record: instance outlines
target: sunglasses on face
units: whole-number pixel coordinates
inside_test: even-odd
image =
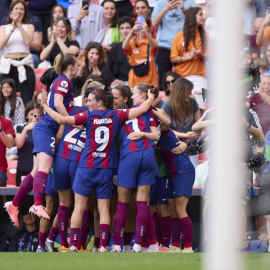
[[[177,80],[174,79],[170,81],[166,81],[166,85],[168,86],[169,85],[173,85],[173,83]]]

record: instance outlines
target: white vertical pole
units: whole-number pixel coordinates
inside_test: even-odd
[[[239,147],[244,138],[240,123],[243,106],[241,102],[241,90],[239,86],[239,72],[238,68],[240,56],[241,26],[240,1],[232,0],[214,0],[218,28],[215,48],[211,48],[211,59],[213,84],[210,87],[213,94],[213,105],[215,113],[215,123],[213,127],[212,140],[211,166],[213,170],[210,176],[211,185],[211,200],[209,217],[206,221],[210,229],[210,252],[206,254],[206,259],[204,265],[204,270],[241,270],[242,268],[239,250],[240,244],[240,229],[241,219],[237,206],[239,193],[240,195],[238,184],[242,182],[239,170],[239,163],[241,151]]]

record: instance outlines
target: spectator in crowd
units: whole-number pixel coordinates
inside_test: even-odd
[[[137,31],[141,26],[137,22],[129,33],[125,40],[123,42],[122,47],[126,55],[130,56],[129,63],[132,67],[129,73],[129,87],[134,88],[137,83],[148,83],[151,85],[157,85],[157,81],[155,60],[155,56],[157,53],[157,40],[152,38],[150,30],[151,23],[149,17],[145,17],[145,21],[142,26],[142,30]],[[148,62],[149,62],[148,74],[139,76],[135,74],[134,67],[142,64]],[[135,32],[137,33],[132,39],[132,37]]]
[[[268,67],[267,63],[264,59],[260,58],[259,59],[255,59],[254,61],[254,65],[258,67],[259,69],[260,75],[262,75],[266,73],[268,69]]]
[[[0,186],[6,186],[7,178],[7,166],[8,168],[6,157],[6,149],[14,146],[14,142],[15,132],[12,125],[12,122],[4,117],[1,112],[1,108],[2,104],[1,103],[1,98],[0,101]]]
[[[176,33],[183,31],[186,10],[190,8],[196,6],[194,2],[190,0],[184,0],[186,1],[178,0],[174,0],[170,1],[164,0],[159,0],[153,10],[152,15],[152,20],[154,27],[158,27],[157,38],[159,48],[156,60],[158,68],[159,78],[162,78],[166,72],[172,70],[173,65],[170,60],[171,49],[173,40]],[[162,88],[162,80],[160,79],[159,84],[160,91]]]
[[[270,40],[270,28],[269,24],[270,20],[270,15],[267,11],[264,19],[260,26],[259,30],[257,34],[256,41],[257,45],[261,47],[261,46],[265,46]]]
[[[43,29],[43,44],[47,44],[48,40],[47,34],[47,30],[50,26],[51,22],[50,20],[51,16],[51,12],[52,8],[58,2],[55,0],[28,0],[28,5],[29,13],[39,17],[42,23]]]
[[[76,37],[69,20],[65,17],[58,17],[56,20],[56,24],[54,30],[53,28],[50,40],[50,41],[42,51],[40,57],[42,61],[48,58],[49,57],[51,65],[53,65],[54,60],[56,56],[60,53],[70,53],[76,56],[78,55],[79,51],[79,44],[76,40]]]
[[[103,50],[107,53],[111,50],[111,46],[116,43],[118,43],[122,41],[122,37],[119,32],[117,23],[118,21],[118,11],[115,2],[112,0],[105,0],[102,2],[104,17],[106,26],[106,30],[102,43]]]
[[[270,124],[270,119],[269,114],[270,116],[270,74],[266,74],[261,76],[261,81],[258,93],[252,93],[250,97],[248,99],[246,105],[254,110],[257,114],[259,118],[260,123],[262,127],[263,133],[266,134],[269,128]]]
[[[254,2],[257,14],[257,17],[261,17],[265,15],[267,5],[268,6],[270,6],[269,0],[255,0]]]
[[[11,236],[10,243],[8,248],[8,252],[36,252],[38,245],[38,224],[37,217],[29,213],[29,206],[25,206],[20,210],[20,214],[22,222],[22,230],[21,230],[12,237]]]
[[[0,0],[0,7],[1,5],[0,14],[0,21],[7,15],[9,10],[10,4],[11,1],[9,0]]]
[[[57,22],[57,18],[62,17],[67,17],[67,14],[66,9],[64,9],[62,5],[57,4],[53,6],[51,13],[51,25],[47,30],[47,34],[49,42],[50,41],[52,33],[53,27]]]
[[[17,91],[17,88],[16,83],[13,79],[9,78],[11,79],[4,79],[1,84],[0,89],[0,98],[2,101],[2,106],[1,110],[2,116],[3,114],[5,118],[9,118],[12,122],[13,126],[20,124],[24,122],[24,116],[25,108],[22,99],[16,95]]]
[[[165,102],[168,101],[173,87],[174,82],[179,78],[182,77],[179,74],[173,71],[167,71],[164,75],[163,79],[162,81],[163,85],[162,89],[165,89],[165,97],[163,99]]]
[[[128,83],[128,74],[130,70],[130,65],[129,65],[127,56],[124,53],[122,46],[122,42],[115,44],[107,55],[107,59],[109,67],[112,73],[112,77],[113,81],[112,83],[112,87],[118,84]],[[119,32],[123,39],[124,41],[135,24],[132,18],[127,16],[123,16],[125,17],[122,17],[118,20]]]
[[[105,86],[99,82],[92,79],[88,79],[83,86],[81,91],[80,95],[75,98],[74,97],[75,105],[78,106],[82,106],[87,107],[86,105],[88,97],[88,95],[86,96],[87,93],[85,92],[87,88],[99,88],[103,89]]]
[[[34,35],[34,27],[32,24],[28,24],[28,14],[24,0],[16,0],[11,3],[8,20],[9,24],[0,26],[0,47],[5,49],[4,55],[1,57],[0,72],[1,72],[0,81],[7,78],[13,78],[16,82],[22,98],[25,104],[32,99],[35,86],[35,73],[33,67],[33,61],[30,52],[30,45]]]
[[[150,15],[150,8],[149,4],[147,0],[138,0],[135,2],[134,11],[134,15],[135,17],[140,16],[149,17]],[[156,36],[158,28],[153,26],[153,24],[151,24],[151,29],[152,37],[155,38],[156,38]]]
[[[6,252],[8,249],[9,241],[9,237],[5,234],[7,233],[1,232],[0,235],[0,252]]]
[[[269,74],[270,72],[270,42],[268,42],[265,47],[264,50],[263,60],[267,63],[267,69],[266,74]]]
[[[18,149],[18,154],[17,152],[18,160],[16,178],[16,186],[20,186],[23,177],[27,176],[32,170],[33,166],[33,153],[32,155],[33,148],[33,144],[32,131],[40,116],[40,107],[38,103],[34,101],[31,101],[26,104],[24,116],[26,122],[19,124],[15,126],[15,130],[16,134],[15,143]]]
[[[104,35],[105,27],[102,23],[103,19],[103,9],[102,7],[91,2],[91,0],[88,0],[89,4],[84,6],[82,6],[83,1],[80,1],[69,6],[68,11],[68,17],[70,20],[72,27],[75,32],[76,36],[76,40],[80,43],[80,52],[86,47],[89,42],[94,41],[100,43],[103,39]]]
[[[112,76],[108,65],[105,60],[106,57],[101,45],[98,43],[94,42],[90,42],[85,48],[82,54],[83,63],[82,63],[81,67],[83,72],[82,76],[77,78],[77,79],[72,80],[75,89],[74,90],[75,96],[77,96],[76,93],[80,93],[83,86],[83,85],[88,78],[89,80],[91,75],[95,75],[97,79],[102,79],[104,83],[104,85],[108,87],[111,84],[112,80]]]
[[[175,66],[175,71],[181,75],[181,76],[198,75],[206,77],[206,68],[204,58],[206,53],[207,45],[207,37],[204,30],[203,25],[204,21],[202,9],[195,7],[191,8],[185,12],[185,21],[184,28],[183,32],[177,33],[174,38],[172,46],[171,55],[171,61]]]
[[[31,14],[29,14],[29,24],[33,24],[35,29],[34,36],[32,41],[30,44],[30,51],[32,55],[34,66],[36,69],[40,61],[40,57],[39,57],[42,44],[43,34],[42,24],[39,18],[38,17]],[[8,16],[5,16],[1,21],[0,25],[4,25],[8,24],[7,22]],[[5,13],[8,14],[8,13],[9,12]],[[15,0],[11,0],[13,1]]]
[[[260,56],[260,49],[257,44],[256,41],[257,35],[259,32],[261,26],[264,20],[264,18],[263,17],[259,17],[255,19],[253,25],[253,34],[251,35],[247,35],[247,39],[249,42],[249,44],[253,58],[259,58]]]
[[[191,131],[192,125],[198,121],[201,115],[197,102],[194,98],[190,97],[193,87],[193,83],[184,78],[178,78],[173,85],[173,86],[169,101],[164,104],[163,108],[165,112],[167,117],[171,120],[171,127],[178,138],[182,140],[193,139],[191,140],[197,139],[201,134]],[[190,158],[195,168],[198,164],[198,154]]]
[[[193,82],[194,90],[193,88],[192,93],[195,97],[198,104],[201,109],[205,109],[205,105],[202,99],[202,88],[207,88],[206,73],[206,67],[205,58],[208,52],[207,51],[209,43],[208,41],[208,37],[205,33],[203,26],[205,20],[204,19],[202,9],[197,7],[193,7],[195,8],[191,8],[185,12],[185,21],[184,28],[183,32],[177,33],[174,38],[171,51],[171,61],[175,66],[175,71],[184,77]]]

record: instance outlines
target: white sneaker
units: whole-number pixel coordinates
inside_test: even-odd
[[[182,251],[183,250],[179,248],[174,246],[170,246],[169,251],[166,252],[169,253],[181,253]]]
[[[70,246],[69,251],[70,252],[78,252],[78,250],[76,246]]]
[[[134,245],[132,251],[133,252],[138,253],[136,252],[141,252],[141,245],[135,244]]]
[[[193,252],[192,247],[188,248],[184,248],[182,251],[182,253],[194,253],[194,250]]]
[[[98,250],[98,252],[104,253],[108,251],[107,250],[106,247],[101,246]]]
[[[109,252],[121,252],[121,246],[119,245],[113,245],[111,251]]]

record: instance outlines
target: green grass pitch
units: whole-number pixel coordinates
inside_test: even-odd
[[[106,253],[102,254],[98,253],[21,253],[4,253],[0,253],[0,270],[38,270],[49,269],[60,270],[99,270],[103,269],[114,270],[174,270],[197,270],[202,269],[204,254],[197,253],[193,254],[149,254],[143,253],[139,254],[129,253]],[[270,269],[270,255],[266,254],[243,254],[243,258],[244,270],[249,270]]]

